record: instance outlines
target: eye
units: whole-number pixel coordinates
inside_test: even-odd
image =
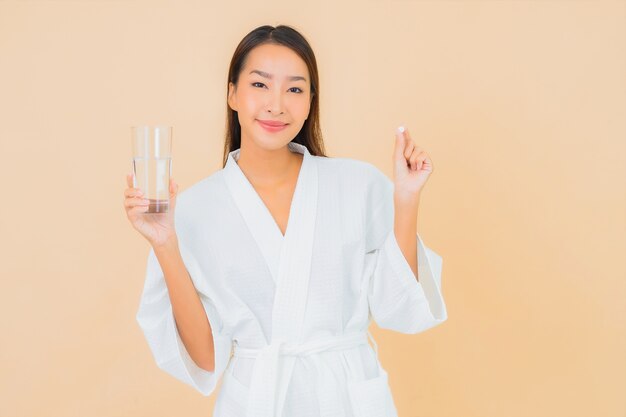
[[[290,91],[294,89],[299,90],[297,91],[292,91],[299,94],[304,92],[303,91],[303,90],[297,87],[293,87],[289,89]],[[256,87],[257,83],[260,86],[266,86],[263,83],[259,82],[253,82],[251,85]]]

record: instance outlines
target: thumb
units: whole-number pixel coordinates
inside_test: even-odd
[[[170,197],[176,197],[178,193],[178,185],[174,180],[173,178],[170,178]]]
[[[406,165],[406,159],[404,156],[404,152],[406,145],[406,139],[404,133],[405,127],[402,125],[397,128],[395,133],[396,139],[395,138],[394,158],[395,162],[403,164],[402,166]]]
[[[172,204],[175,205],[179,187],[178,186],[178,185],[174,180],[173,178],[170,178],[170,199]]]

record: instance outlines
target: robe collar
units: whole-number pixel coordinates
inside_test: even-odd
[[[288,145],[290,151],[303,154],[303,159],[291,204],[287,225],[284,237],[268,209],[237,163],[240,153],[240,148],[230,152],[224,170],[224,177],[231,195],[250,232],[265,260],[275,284],[278,280],[278,270],[283,245],[292,233],[296,232],[303,225],[297,226],[305,221],[303,211],[296,208],[304,204],[310,204],[317,201],[317,169],[313,157],[305,146],[291,141]],[[309,196],[308,203],[303,201]],[[311,190],[314,182],[315,190]],[[310,196],[314,192],[316,196]],[[308,221],[315,220],[309,218]]]

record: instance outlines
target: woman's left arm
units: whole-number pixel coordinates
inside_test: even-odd
[[[413,144],[406,129],[396,133],[394,181],[390,181],[382,172],[377,171],[368,196],[368,202],[375,202],[368,211],[365,251],[368,259],[366,273],[369,279],[368,290],[368,304],[371,315],[379,327],[409,334],[420,333],[447,320],[447,312],[441,289],[442,257],[426,246],[417,231],[418,211],[422,188],[432,170],[432,164],[427,154]]]
[[[417,218],[421,192],[423,187],[433,170],[432,162],[427,153],[413,142],[407,129],[402,126],[397,129],[394,153],[394,232],[398,245],[416,277],[418,281],[417,242]]]
[[[417,280],[419,281],[417,255],[417,220],[419,201],[419,194],[410,199],[402,195],[398,195],[394,193],[394,233],[399,246],[404,256],[411,268]]]

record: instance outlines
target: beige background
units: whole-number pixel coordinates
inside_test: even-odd
[[[122,205],[125,175],[130,169],[129,125],[140,123],[166,123],[174,126],[174,177],[184,189],[221,167],[227,66],[238,41],[249,31],[262,24],[291,24],[304,33],[315,50],[320,68],[322,125],[329,155],[367,160],[391,176],[394,128],[405,122],[417,143],[430,153],[436,169],[423,192],[418,228],[428,245],[443,256],[443,289],[450,317],[444,325],[414,336],[373,328],[401,417],[499,417],[626,416],[626,1],[327,1],[216,2],[184,1],[0,1],[0,145],[2,184],[1,233],[0,416],[209,416],[214,402],[158,369],[135,320],[149,245],[129,224]]]

